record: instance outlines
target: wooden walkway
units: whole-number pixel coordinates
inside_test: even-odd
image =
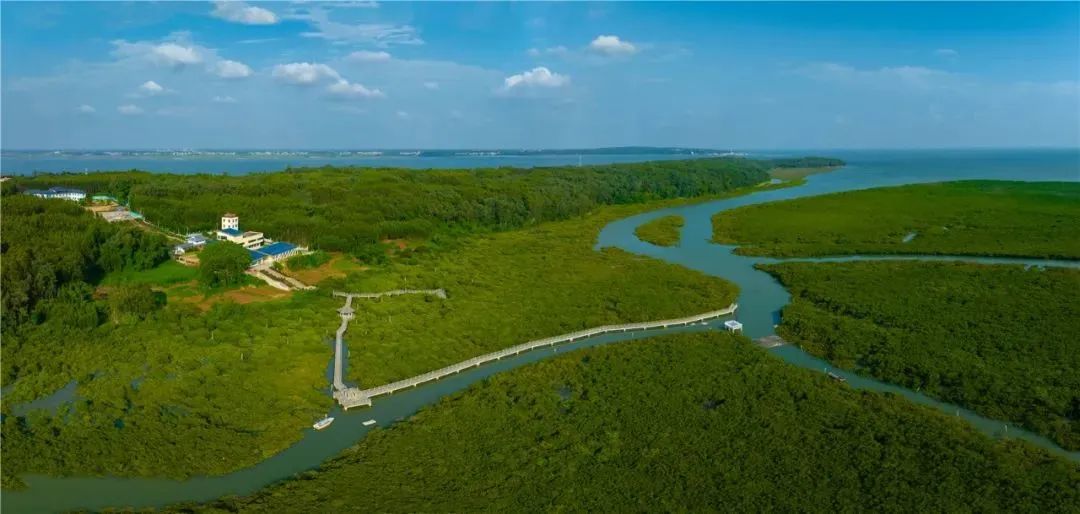
[[[433,295],[443,299],[448,298],[444,289],[420,290],[400,289],[380,293],[349,293],[334,291],[332,296],[345,297],[345,305],[337,310],[342,320],[335,337],[335,354],[333,384],[334,391],[333,397],[345,408],[371,404],[370,400],[365,397],[359,397],[355,394],[356,388],[348,388],[343,381],[344,354],[343,337],[348,328],[348,324],[355,316],[355,312],[351,305],[354,298],[369,299],[375,299],[387,296],[395,296],[407,294],[418,294]]]
[[[377,293],[349,293],[334,291],[333,296],[350,298],[375,299],[388,296],[395,296],[409,294],[417,294],[432,295],[443,299],[447,298],[445,290],[441,289],[400,289]]]
[[[625,332],[688,325],[729,315],[735,312],[739,305],[733,304],[726,308],[683,318],[646,322],[602,326],[552,337],[531,341],[498,351],[483,355],[420,375],[369,389],[350,388],[336,391],[333,395],[345,409],[360,406],[370,406],[372,398],[440,379],[483,364],[539,348],[615,332]]]

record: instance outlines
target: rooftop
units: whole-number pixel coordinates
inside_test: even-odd
[[[233,218],[238,217],[236,214],[229,212],[226,213],[221,216],[224,217],[228,217]]]
[[[230,229],[222,229],[218,231],[218,232],[226,234],[230,236],[241,236],[242,232],[236,229]]]
[[[295,249],[297,246],[284,242],[278,242],[253,250],[249,250],[249,254],[253,263],[267,257],[275,257],[283,254]]]

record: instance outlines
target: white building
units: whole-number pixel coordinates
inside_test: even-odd
[[[53,187],[46,190],[37,190],[33,189],[24,191],[27,194],[41,198],[54,199],[63,199],[73,201],[80,202],[86,198],[86,194],[83,190],[61,187]]]
[[[233,213],[225,213],[221,219],[221,229],[224,230],[230,229],[239,230],[239,219],[237,215]]]
[[[217,232],[217,236],[219,240],[226,240],[233,243],[238,244],[249,250],[258,248],[269,242],[264,236],[262,232],[240,230],[238,216],[231,213],[227,213],[221,217],[221,228]]]
[[[741,333],[743,329],[743,324],[735,320],[729,320],[724,322],[724,325],[727,331],[734,333],[737,332]]]

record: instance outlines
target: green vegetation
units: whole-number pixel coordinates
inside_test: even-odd
[[[327,251],[342,251],[364,259],[382,256],[379,242],[387,238],[425,238],[440,234],[460,234],[513,229],[583,215],[602,205],[638,203],[658,199],[713,195],[768,180],[767,171],[777,165],[772,161],[737,159],[701,159],[592,166],[526,169],[416,170],[356,168],[321,168],[242,176],[148,174],[139,172],[42,175],[15,179],[21,188],[61,185],[83,188],[90,194],[106,192],[126,201],[157,225],[180,233],[213,228],[224,208],[240,214],[243,226],[263,231],[271,237]]]
[[[523,230],[473,237],[447,248],[421,246],[403,254],[390,265],[323,284],[323,288],[359,292],[380,291],[402,287],[446,289],[449,300],[412,296],[353,302],[358,311],[347,336],[350,351],[348,377],[365,386],[374,386],[415,375],[521,342],[605,324],[677,317],[726,307],[738,296],[734,285],[679,266],[649,259],[642,259],[616,249],[592,250],[597,232],[609,222],[643,210],[639,205],[604,208],[584,219],[550,223]]]
[[[127,270],[109,273],[102,278],[100,285],[106,286],[143,284],[161,286],[167,286],[196,280],[198,273],[198,268],[184,265],[172,260],[168,260],[151,269],[143,270]]]
[[[2,363],[5,388],[2,455],[4,487],[17,483],[18,474],[146,476],[183,476],[224,473],[256,463],[292,444],[330,406],[325,373],[340,302],[328,294],[333,288],[359,291],[414,287],[444,287],[451,295],[447,300],[404,297],[357,303],[358,314],[348,334],[351,378],[369,385],[416,374],[510,344],[599,324],[677,316],[727,306],[736,294],[731,284],[676,266],[639,258],[614,250],[591,250],[597,231],[609,221],[662,205],[657,203],[596,208],[568,171],[538,170],[536,179],[521,171],[425,172],[320,170],[248,177],[153,177],[127,173],[65,177],[77,181],[124,177],[141,180],[130,189],[146,196],[157,190],[184,195],[188,185],[221,203],[268,207],[267,218],[297,223],[307,233],[342,234],[354,220],[369,220],[401,207],[397,216],[410,216],[413,197],[437,194],[447,203],[433,202],[431,209],[471,208],[470,198],[484,204],[501,199],[500,187],[537,196],[537,216],[521,223],[531,224],[556,216],[579,218],[500,233],[491,231],[520,223],[512,218],[482,218],[492,225],[445,224],[428,239],[412,241],[383,264],[369,259],[367,268],[339,266],[348,276],[326,278],[319,290],[258,303],[224,301],[205,306],[176,301],[128,312],[95,295],[90,281],[56,293],[65,309],[43,309],[38,322],[8,327],[6,298]],[[608,202],[677,195],[683,192],[714,192],[757,183],[762,165],[751,161],[694,161],[690,169],[615,167],[610,170],[586,169],[581,179],[636,184],[636,195],[603,197]],[[189,271],[167,264],[167,268],[106,274],[106,296],[119,284],[163,286],[167,294],[192,287],[179,280]],[[10,407],[50,393],[77,379],[77,399],[53,414],[40,410],[14,416]],[[34,238],[22,238],[8,247],[9,224],[20,218],[8,215],[9,198],[5,196],[3,224],[5,296],[11,251],[36,251]],[[190,200],[211,223],[219,216],[214,201]],[[66,213],[68,223],[92,223],[92,216],[80,210]],[[384,246],[364,244],[352,250],[388,257]],[[392,190],[410,201],[382,204]],[[208,253],[217,243],[200,252],[202,262],[215,261]],[[182,205],[169,195],[160,204]],[[105,323],[106,312],[115,314],[116,323]],[[554,212],[552,201],[570,201]]]
[[[127,320],[141,320],[146,318],[164,305],[165,295],[161,293],[156,293],[146,283],[136,285],[126,285],[115,288],[109,294],[109,303],[113,321],[120,322]]]
[[[1020,442],[993,440],[974,432],[966,423],[889,395],[857,392],[813,372],[792,368],[742,340],[718,332],[624,343],[578,351],[501,374],[447,399],[388,429],[374,431],[340,457],[315,470],[247,497],[222,499],[211,504],[173,507],[183,512],[295,512],[358,505],[380,512],[716,511],[731,512],[1036,512],[1069,510],[1080,502],[1080,473],[1074,465]]]
[[[202,285],[208,288],[220,288],[244,283],[245,273],[251,263],[250,253],[242,246],[230,242],[220,241],[212,244],[208,244],[200,253],[198,276]]]
[[[808,256],[851,254],[949,254],[1023,256],[1057,258],[1080,258],[1080,183],[1039,183],[984,181],[969,181],[884,188],[850,192],[744,207],[718,214],[713,218],[715,242],[740,245],[738,253],[749,255]]]
[[[821,264],[795,263],[761,266],[790,289],[794,301],[784,309],[780,333],[812,353],[842,366],[966,407],[990,418],[1017,422],[1071,450],[1080,450],[1080,340],[1080,270],[952,263],[882,262],[854,262]]]
[[[322,251],[316,251],[309,253],[295,256],[287,259],[285,263],[288,269],[293,270],[309,269],[318,267],[330,261],[331,257],[329,253]]]
[[[93,325],[84,299],[91,293],[87,282],[95,282],[103,273],[150,269],[168,258],[169,250],[166,239],[130,226],[111,225],[94,217],[76,204],[65,201],[40,199],[24,195],[6,194],[0,203],[2,226],[0,233],[0,253],[3,265],[0,274],[0,288],[2,296],[3,330],[5,336],[25,322],[42,323],[51,315],[69,318],[69,311],[83,313],[87,316],[74,316]]]
[[[638,226],[635,230],[635,235],[641,240],[659,246],[674,246],[679,243],[681,236],[681,230],[684,224],[684,217],[677,215],[671,215],[662,217]]]

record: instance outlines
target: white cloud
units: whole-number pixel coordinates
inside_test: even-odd
[[[342,79],[337,71],[327,65],[319,63],[298,62],[294,63],[275,65],[272,72],[272,76],[277,79],[289,83],[299,85],[312,85],[317,83],[326,78],[335,79]]]
[[[956,50],[947,48],[942,48],[935,50],[935,54],[940,57],[953,58],[958,57],[959,54]]]
[[[558,46],[550,47],[541,49],[537,48],[530,48],[527,52],[530,57],[539,57],[551,55],[554,56],[562,56],[568,54],[569,50],[564,46],[560,45]]]
[[[411,117],[409,113],[405,111],[400,110],[396,112],[396,116],[401,119],[406,120],[411,118],[409,117]]]
[[[433,81],[428,81],[423,83],[423,85],[426,89],[431,90],[438,90],[440,86],[439,82]]]
[[[217,62],[213,67],[214,73],[221,78],[234,79],[248,77],[254,73],[249,66],[241,62],[226,59]]]
[[[278,23],[279,19],[272,11],[263,8],[249,5],[241,1],[216,1],[214,10],[211,13],[212,16],[231,22],[252,25],[266,25]]]
[[[417,45],[425,43],[420,37],[416,28],[409,25],[398,25],[382,23],[365,23],[351,24],[330,20],[330,11],[316,4],[315,6],[299,9],[287,18],[304,21],[311,25],[314,30],[300,34],[305,37],[320,38],[343,44],[354,43],[373,44],[377,46],[384,47],[394,44],[403,45]]]
[[[551,72],[547,67],[537,67],[527,71],[504,78],[503,90],[508,91],[515,88],[524,87],[535,87],[554,88],[563,86],[568,84],[570,80],[569,76]]]
[[[165,88],[159,84],[152,80],[150,80],[145,82],[139,86],[139,90],[143,93],[147,95],[156,95],[165,92]]]
[[[635,45],[627,41],[621,40],[618,36],[612,35],[600,35],[593,40],[589,45],[589,49],[594,52],[610,56],[627,56],[635,53],[639,50]]]
[[[327,87],[327,91],[333,95],[343,98],[382,98],[386,96],[383,92],[378,89],[370,89],[359,83],[351,83],[344,79],[341,79]]]
[[[189,42],[187,33],[179,32],[171,35],[165,42],[151,42],[147,41],[129,42],[125,40],[116,40],[112,42],[114,46],[113,55],[121,59],[133,59],[147,61],[161,66],[178,67],[195,64],[203,62],[205,51]]]
[[[215,103],[236,103],[237,101],[236,99],[230,96],[214,96],[211,100]]]
[[[355,51],[349,54],[346,58],[346,60],[357,62],[383,62],[391,60],[391,56],[388,52],[382,51],[369,51],[361,50],[359,51]]]
[[[87,104],[83,104],[77,107],[77,112],[85,114],[92,114],[96,112],[96,109],[92,106]]]
[[[121,114],[128,115],[138,115],[144,113],[143,109],[135,105],[131,104],[125,104],[117,107],[117,111]]]

